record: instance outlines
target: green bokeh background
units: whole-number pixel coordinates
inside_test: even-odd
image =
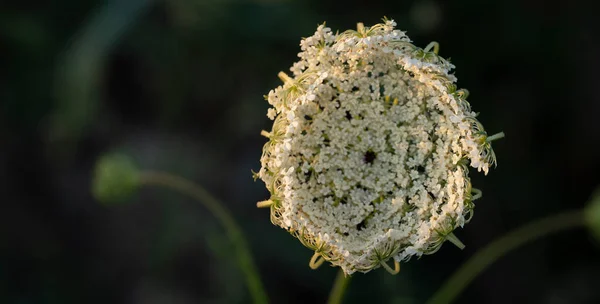
[[[462,251],[446,244],[437,254],[403,264],[401,273],[394,277],[381,270],[354,276],[345,303],[423,303],[459,265],[480,248],[511,229],[543,216],[583,207],[600,180],[600,89],[600,46],[599,23],[593,1],[555,1],[521,0],[491,1],[460,0],[368,1],[233,0],[9,1],[0,3],[0,284],[0,303],[249,303],[243,277],[234,262],[234,253],[218,223],[200,205],[176,193],[144,187],[127,205],[101,205],[91,193],[92,172],[98,158],[110,152],[128,153],[141,168],[169,171],[201,183],[226,204],[244,229],[273,303],[324,303],[337,270],[326,266],[314,271],[307,267],[312,253],[284,231],[271,225],[267,209],[255,209],[255,203],[268,197],[263,184],[252,180],[251,169],[257,170],[264,140],[259,131],[270,127],[263,96],[280,83],[276,73],[289,68],[299,52],[299,38],[308,36],[324,21],[335,31],[355,27],[357,22],[376,24],[385,16],[394,19],[420,47],[434,40],[440,42],[440,55],[453,58],[460,87],[470,89],[470,102],[488,132],[505,131],[506,138],[493,143],[500,165],[486,177],[473,171],[473,184],[484,191],[472,222],[455,233],[468,246]],[[461,295],[460,303],[600,303],[600,247],[584,229],[560,234],[521,248],[494,264]]]

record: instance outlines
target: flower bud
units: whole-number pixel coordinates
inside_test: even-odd
[[[104,204],[119,203],[125,202],[137,188],[140,183],[140,176],[139,171],[130,158],[121,154],[108,154],[101,157],[96,164],[92,185],[92,193],[97,200]]]

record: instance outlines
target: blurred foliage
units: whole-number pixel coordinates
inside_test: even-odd
[[[269,125],[263,95],[278,84],[277,72],[288,69],[299,51],[299,37],[308,36],[324,21],[336,31],[354,27],[360,21],[371,25],[387,15],[421,47],[433,40],[440,42],[440,55],[452,58],[460,86],[468,88],[473,109],[484,114],[479,118],[490,132],[505,131],[507,138],[494,144],[500,166],[484,179],[475,173],[472,181],[484,190],[472,222],[456,234],[468,246],[463,252],[446,245],[437,254],[403,264],[401,273],[393,278],[382,270],[354,277],[346,303],[422,303],[460,263],[497,236],[532,219],[583,206],[598,183],[600,132],[596,122],[600,112],[600,95],[597,90],[600,44],[592,1],[545,2],[533,0],[481,1],[469,0],[449,1],[423,0],[399,1],[202,0],[52,1],[4,1],[0,6],[0,173],[2,201],[0,268],[0,303],[247,303],[249,298],[219,226],[204,210],[181,196],[157,189],[145,189],[130,204],[117,206],[99,205],[90,192],[95,161],[109,150],[130,154],[139,168],[169,171],[199,182],[225,201],[245,230],[273,303],[323,303],[336,272],[327,266],[313,272],[307,267],[311,253],[285,232],[271,225],[267,211],[255,209],[255,203],[267,197],[263,184],[252,182],[250,169],[258,169],[263,138],[258,133]],[[518,250],[483,274],[459,300],[468,303],[600,303],[598,247],[585,232],[579,231],[545,240]]]
[[[586,222],[589,228],[597,239],[597,241],[600,241],[600,188],[598,188],[593,194],[590,199],[586,208]]]

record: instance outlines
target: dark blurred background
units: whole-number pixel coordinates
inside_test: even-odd
[[[489,133],[504,131],[507,137],[494,143],[499,165],[487,177],[472,171],[474,186],[484,191],[471,224],[455,232],[467,246],[463,252],[447,244],[437,254],[403,264],[401,274],[392,277],[381,269],[353,278],[345,303],[423,303],[458,266],[493,239],[529,221],[584,206],[599,181],[600,118],[600,42],[598,12],[591,1],[506,0],[502,1],[457,0],[371,1],[230,0],[4,1],[0,6],[0,303],[247,303],[251,300],[222,227],[201,205],[175,192],[145,187],[128,204],[106,205],[95,200],[90,190],[95,162],[105,153],[128,153],[141,168],[163,170],[187,177],[205,186],[228,206],[244,230],[273,303],[324,303],[337,270],[331,267],[309,270],[308,263],[312,253],[288,234],[270,223],[268,210],[255,208],[255,203],[268,197],[263,184],[252,180],[251,171],[260,169],[259,159],[265,139],[258,133],[270,127],[263,95],[280,83],[276,73],[288,70],[299,51],[299,38],[309,36],[324,20],[334,31],[378,23],[384,15],[395,20],[420,47],[434,40],[440,42],[440,55],[453,58],[460,87],[469,88],[471,104]],[[600,245],[583,229],[558,234],[520,248],[494,264],[461,294],[459,303],[600,303]]]

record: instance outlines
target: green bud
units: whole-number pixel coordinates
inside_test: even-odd
[[[108,154],[101,157],[96,164],[92,186],[92,192],[95,198],[102,203],[106,204],[117,203],[124,203],[138,187],[140,184],[140,172],[131,159],[125,155],[119,154]]]
[[[591,198],[585,210],[585,220],[588,227],[594,236],[600,241],[600,187],[594,193]]]

